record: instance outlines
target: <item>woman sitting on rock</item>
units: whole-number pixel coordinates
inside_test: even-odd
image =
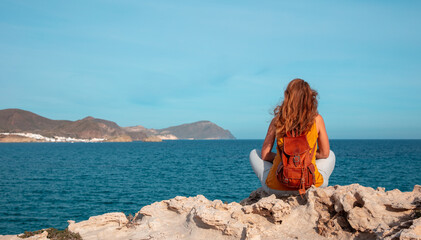
[[[261,152],[261,159],[257,150],[253,150],[250,154],[250,162],[255,173],[261,182],[263,190],[270,194],[282,195],[289,194],[296,194],[301,187],[300,194],[311,185],[318,187],[326,187],[330,176],[335,166],[335,155],[330,149],[329,142],[323,118],[318,114],[317,105],[317,92],[310,88],[309,84],[301,79],[294,79],[288,85],[284,93],[284,99],[281,105],[277,106],[274,111],[274,117],[270,124]],[[301,171],[300,164],[300,155],[303,162],[306,157],[307,164]],[[271,152],[276,138],[276,145],[277,153]],[[301,145],[294,146],[297,142],[298,137],[301,139]],[[300,177],[287,177],[290,173]],[[308,153],[303,154],[304,144]],[[293,171],[288,165],[292,165]],[[293,162],[294,166],[289,162]]]

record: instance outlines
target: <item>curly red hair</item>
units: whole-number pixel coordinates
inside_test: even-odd
[[[293,135],[301,135],[310,129],[318,113],[317,107],[318,107],[317,95],[318,95],[317,91],[313,90],[306,81],[297,78],[291,81],[288,85],[284,93],[284,98],[282,103],[274,109],[274,113],[277,127],[276,133],[277,137],[285,137],[289,131]]]

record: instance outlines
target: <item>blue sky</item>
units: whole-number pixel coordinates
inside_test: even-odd
[[[282,99],[284,89],[289,81],[297,77],[304,78],[319,94],[319,112],[324,117],[329,137],[335,139],[421,138],[421,2],[416,1],[174,1],[12,1],[2,0],[0,4],[0,108],[22,108],[49,118],[75,120],[90,116],[115,121],[121,126],[142,125],[149,128],[160,128],[202,120],[210,120],[229,130],[238,138],[264,138],[272,110]]]

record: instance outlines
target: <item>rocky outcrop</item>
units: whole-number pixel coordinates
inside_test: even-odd
[[[83,239],[122,239],[270,239],[406,239],[421,239],[421,186],[415,185],[413,192],[402,192],[398,190],[386,191],[382,188],[375,189],[355,184],[345,186],[333,186],[326,188],[310,188],[303,198],[299,196],[279,197],[267,194],[261,189],[252,192],[249,197],[240,202],[224,203],[219,200],[210,201],[201,195],[194,197],[176,197],[172,199],[154,203],[144,207],[133,217],[126,217],[124,213],[110,213],[92,217],[85,221],[79,222],[69,221],[68,231],[75,233],[79,233]],[[16,239],[16,236],[0,236],[0,239]]]
[[[149,136],[145,138],[144,137],[143,142],[162,142],[162,138],[161,138],[157,136]]]
[[[48,232],[46,231],[42,231],[42,232],[33,236],[26,238],[22,238],[18,236],[20,235],[9,235],[1,236],[0,234],[0,240],[24,240],[22,239],[29,240],[49,240],[49,238],[47,238],[48,234]]]
[[[284,197],[278,198],[274,195],[268,196],[260,189],[251,193],[250,197],[239,203],[232,203],[226,204],[219,200],[211,201],[200,195],[195,197],[180,197],[151,204],[142,208],[130,221],[121,213],[106,214],[78,223],[70,222],[69,230],[80,233],[84,239],[201,239],[293,239],[297,238],[310,239],[323,239],[327,238],[344,239],[421,239],[421,222],[420,218],[421,198],[421,186],[415,186],[413,192],[402,192],[395,190],[385,192],[383,188],[374,189],[354,184],[347,186],[334,186],[323,189],[315,188],[308,190],[304,198],[297,196]]]
[[[121,135],[123,136],[114,137],[106,140],[106,142],[132,142],[132,138],[130,136],[126,135]]]

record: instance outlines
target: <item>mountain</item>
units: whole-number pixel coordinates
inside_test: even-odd
[[[127,135],[128,135],[135,141],[143,141],[154,134],[144,127],[139,125],[138,126],[128,127],[123,127],[123,129]]]
[[[56,141],[58,136],[64,141],[71,141],[91,139],[97,139],[94,141],[160,141],[168,139],[235,139],[235,137],[228,131],[209,121],[202,121],[170,127],[162,129],[149,129],[139,125],[131,127],[121,127],[114,122],[102,119],[87,117],[77,121],[61,120],[54,120],[46,118],[31,112],[19,109],[5,109],[0,111],[0,133],[13,133],[19,135],[5,135],[0,134],[0,141],[32,141],[35,136],[30,134],[38,134],[43,136],[36,141]],[[22,133],[27,133],[27,135],[22,135]]]
[[[6,109],[4,110],[0,110],[0,132],[5,133],[31,133],[38,134],[50,138],[55,136],[75,138],[78,139],[90,139],[94,138],[111,139],[123,136],[126,136],[125,131],[114,122],[101,119],[97,119],[92,117],[87,117],[83,119],[75,121],[61,120],[52,120],[28,111],[17,109]]]
[[[210,139],[235,139],[235,137],[228,131],[209,121],[199,121],[197,122],[191,123],[174,126],[162,129],[148,129],[140,125],[131,127],[127,127],[123,128],[129,136],[131,136],[134,140],[140,138],[145,137],[149,138],[153,137],[157,137],[164,140],[189,139],[195,140]]]
[[[53,120],[43,117],[31,112],[23,110],[17,109],[7,109],[3,110],[0,110],[0,132],[31,132],[35,133],[46,132],[52,131],[54,129],[71,122],[72,121],[60,120]]]
[[[192,123],[179,125],[166,128],[158,130],[157,131],[159,135],[173,135],[180,139],[235,139],[235,137],[231,134],[229,130],[226,130],[213,123],[209,121],[199,121]]]
[[[86,118],[65,124],[56,129],[60,132],[62,136],[66,136],[71,137],[84,139],[91,138],[105,138],[107,139],[120,136],[126,135],[124,130],[122,129],[114,122],[101,119],[97,119],[92,117],[86,117]]]

